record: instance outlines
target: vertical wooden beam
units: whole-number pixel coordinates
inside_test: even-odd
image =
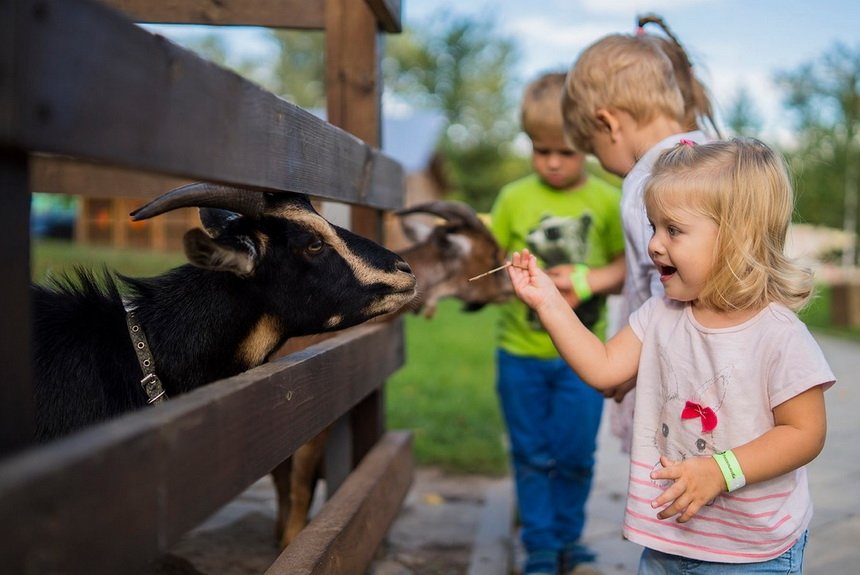
[[[0,284],[0,457],[24,447],[34,438],[31,354],[30,297],[29,293],[30,273],[30,201],[27,155],[22,152],[0,149],[0,230],[3,230],[0,241],[4,257],[3,280]]]
[[[380,142],[381,89],[379,71],[380,54],[379,45],[380,41],[374,14],[365,2],[352,0],[326,0],[326,81],[327,115],[329,122],[350,132],[369,144],[378,147]]]
[[[381,76],[380,69],[381,53],[377,19],[366,2],[351,0],[326,0],[326,81],[327,115],[329,122],[352,133],[371,146],[381,147]],[[358,463],[384,431],[382,392],[376,391],[353,410],[353,462]],[[381,242],[382,220],[381,213],[371,209],[352,206],[351,231]],[[357,182],[358,187],[364,182]]]

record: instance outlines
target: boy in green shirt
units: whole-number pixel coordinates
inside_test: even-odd
[[[594,554],[579,543],[585,520],[585,506],[591,485],[598,428],[603,406],[603,396],[585,384],[559,356],[551,339],[527,306],[516,298],[502,305],[497,356],[497,387],[509,435],[523,540],[528,556],[523,570],[524,574],[586,572],[584,564],[594,560]],[[533,173],[502,188],[492,210],[492,230],[502,248],[510,253],[527,247],[540,260],[578,315],[594,333],[602,336],[605,326],[605,294],[619,291],[624,277],[623,236],[620,215],[620,190],[585,173],[585,156],[572,149],[565,139],[561,109],[564,73],[544,74],[526,88],[521,111],[522,128],[531,140]]]

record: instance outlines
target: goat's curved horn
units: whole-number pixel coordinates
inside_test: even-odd
[[[159,196],[130,214],[134,221],[144,220],[182,207],[209,207],[233,211],[254,218],[259,218],[265,211],[265,201],[263,193],[248,189],[199,182],[186,185],[178,188]]]
[[[473,208],[462,202],[446,201],[434,201],[398,210],[395,214],[402,216],[417,213],[426,213],[435,215],[449,221],[461,222],[475,229],[486,229],[485,225],[477,215]]]

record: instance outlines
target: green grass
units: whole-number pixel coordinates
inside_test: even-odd
[[[507,471],[507,458],[503,442],[503,427],[495,390],[495,334],[498,307],[487,306],[479,312],[469,313],[461,312],[459,302],[444,300],[433,319],[410,315],[406,319],[407,362],[390,380],[386,390],[388,426],[395,429],[411,429],[414,433],[414,451],[419,465],[436,465],[447,471],[501,475]]]
[[[32,243],[31,276],[34,282],[43,282],[47,277],[70,271],[76,266],[90,267],[97,270],[103,265],[124,275],[147,277],[155,275],[186,262],[184,255],[176,252],[160,253],[146,250],[124,249],[79,245],[72,242],[57,240],[37,240]]]
[[[807,325],[812,331],[845,339],[856,341],[860,341],[860,326],[846,327],[833,325],[831,313],[831,290],[829,286],[821,285],[816,288],[816,295],[811,304],[798,315]]]

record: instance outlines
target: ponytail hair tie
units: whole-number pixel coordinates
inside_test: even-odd
[[[681,145],[685,145],[691,147],[695,146],[696,142],[695,141],[684,138],[685,139],[680,139],[679,144]]]
[[[636,36],[642,37],[640,36],[645,36],[646,34],[644,27],[640,25],[640,26],[637,27],[636,32]]]

